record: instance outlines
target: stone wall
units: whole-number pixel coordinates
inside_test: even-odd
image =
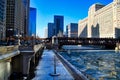
[[[79,21],[78,24],[78,37],[87,37],[87,28],[88,22],[88,18],[84,18],[84,19]]]

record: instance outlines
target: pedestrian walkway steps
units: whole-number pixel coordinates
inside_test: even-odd
[[[44,50],[42,57],[42,60],[41,58],[37,67],[36,66],[35,77],[34,76],[33,80],[74,80],[74,79],[71,75],[63,65],[56,57],[53,51],[51,50]],[[56,59],[56,72],[58,75],[58,73],[61,75],[57,76],[53,76],[49,75],[54,73],[54,68],[55,70],[54,65],[54,55]]]

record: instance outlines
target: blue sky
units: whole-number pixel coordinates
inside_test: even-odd
[[[54,16],[55,15],[63,15],[64,17],[64,30],[65,32],[66,25],[70,23],[78,23],[79,20],[84,18],[87,17],[88,13],[88,10],[91,5],[95,3],[100,3],[106,5],[112,2],[114,0],[30,0],[30,6],[36,8],[37,10],[37,21],[36,26],[37,24],[37,35],[41,37],[44,37],[44,32],[45,27],[47,27],[48,22],[53,22]]]

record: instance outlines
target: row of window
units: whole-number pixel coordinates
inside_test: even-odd
[[[7,5],[9,5],[13,4],[14,5],[15,4],[15,0],[7,0]]]
[[[3,21],[5,17],[4,15],[5,9],[5,5],[4,7],[5,3],[5,0],[1,0],[0,3],[0,21],[4,22]]]

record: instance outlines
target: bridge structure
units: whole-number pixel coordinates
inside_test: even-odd
[[[110,48],[115,48],[117,43],[120,43],[120,39],[112,38],[75,38],[61,37],[55,37],[52,39],[52,43],[58,45],[59,49],[60,48],[64,45],[90,45],[103,46],[106,48],[112,49]]]
[[[0,70],[1,68],[0,73],[0,80],[24,80],[23,78],[27,78],[28,79],[33,76],[33,71],[35,70],[35,66],[36,67],[40,57],[42,55],[42,51],[44,46],[44,44],[35,44],[37,45],[25,46],[20,45],[18,46],[19,45],[5,46],[0,46]]]
[[[41,42],[44,42],[42,43],[30,45],[20,45],[4,46],[0,46],[0,70],[1,68],[0,73],[0,80],[9,80],[7,79],[12,80],[19,79],[27,77],[27,79],[28,79],[33,76],[33,73],[32,72],[34,71],[37,64],[41,55],[42,55],[42,51],[45,46],[47,46],[49,48],[48,46],[55,45],[56,46],[52,48],[60,48],[64,45],[91,45],[104,46],[108,48],[116,48],[114,47],[118,46],[120,50],[120,39],[108,38],[75,38],[59,37],[54,37],[52,38],[48,38],[40,39]]]

